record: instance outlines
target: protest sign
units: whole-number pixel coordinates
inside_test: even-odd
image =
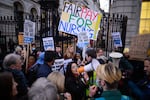
[[[53,37],[45,37],[47,38],[43,38],[44,51],[45,50],[54,50],[55,49],[54,46],[54,42]]]
[[[82,33],[78,34],[78,44],[77,42],[78,47],[82,48],[85,47],[89,44],[89,40],[88,33],[84,32],[80,32]]]
[[[34,41],[35,33],[35,22],[33,22],[29,20],[25,20],[24,25],[24,43],[28,44],[29,43],[33,42]]]
[[[131,40],[131,44],[129,50],[130,59],[138,60],[142,61],[148,56],[150,56],[150,34],[145,34],[141,35],[138,35],[134,36]]]
[[[113,32],[112,34],[113,44],[114,42],[114,47],[122,47],[122,42],[120,34],[120,32]]]
[[[74,3],[65,2],[63,11],[61,17],[58,28],[59,32],[60,31],[74,35],[78,35],[79,33],[84,32],[88,33],[89,39],[93,39],[96,40],[97,38],[98,30],[100,22],[102,15],[97,12],[94,11],[85,7],[83,7],[73,4]]]
[[[53,72],[54,71],[58,71],[64,74],[65,74],[68,63],[72,62],[72,59],[65,59],[67,60],[61,59],[55,59],[54,64],[52,67]]]
[[[62,67],[63,69],[64,63],[64,59],[55,59],[54,64],[52,67],[53,72],[54,71],[59,71]]]
[[[23,36],[23,32],[19,32],[18,37],[18,39],[19,45],[23,45],[24,41]]]

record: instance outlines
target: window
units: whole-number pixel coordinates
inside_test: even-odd
[[[141,10],[140,23],[140,27],[139,32],[140,34],[144,34],[149,33],[150,35],[150,1],[143,1],[142,3]]]

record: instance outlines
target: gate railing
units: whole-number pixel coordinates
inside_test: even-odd
[[[127,23],[127,18],[128,20],[127,16],[125,16],[117,14],[113,14],[111,15],[107,13],[103,14],[103,15],[100,26],[100,31],[98,37],[97,45],[95,46],[103,48],[106,52],[111,52],[112,50],[116,50],[120,52],[123,52],[124,46],[125,48],[126,31]],[[115,48],[113,42],[111,33],[112,34],[114,32],[120,32],[122,43],[122,47]]]

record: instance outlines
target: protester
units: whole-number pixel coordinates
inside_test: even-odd
[[[73,59],[75,54],[74,49],[75,48],[71,45],[69,47],[68,45],[68,49],[67,47],[65,54],[64,52],[64,59]]]
[[[20,55],[21,57],[22,50],[23,50],[21,46],[17,46],[15,49],[14,53]]]
[[[119,64],[119,68],[124,71],[129,75],[127,76],[131,76],[133,72],[134,69],[132,65],[129,61],[129,57],[130,57],[129,53],[129,49],[127,48],[125,48],[123,52],[123,57],[121,57]]]
[[[86,94],[86,90],[88,79],[89,79],[87,75],[85,73],[85,76],[83,76],[80,74],[79,73],[77,70],[78,68],[77,64],[75,62],[72,62],[68,63],[66,72],[65,77],[65,87],[67,92],[71,93],[72,99],[73,100],[85,100],[86,95],[85,92]]]
[[[3,99],[4,100],[15,100],[15,96],[16,96],[18,92],[17,89],[17,84],[14,80],[14,78],[12,74],[13,73],[7,72],[1,72],[0,75],[0,96],[1,100]]]
[[[44,64],[44,56],[45,52],[40,52],[38,59],[35,63],[36,64],[34,64],[27,70],[27,74],[26,74],[28,81],[29,88],[33,83],[38,77],[37,75],[39,67],[40,67],[40,65]]]
[[[61,48],[60,45],[56,45],[56,59],[60,59],[64,57],[63,56],[61,52]]]
[[[20,55],[19,55],[12,53],[7,55],[6,55],[3,61],[3,67],[5,68],[5,72],[6,71],[12,72],[13,75],[16,82],[17,82],[18,86],[17,85],[18,95],[16,96],[21,97],[27,94],[28,88],[27,82],[26,78],[24,74],[21,70],[22,69],[21,64],[22,66],[22,61],[20,59]]]
[[[58,94],[59,94],[59,100],[64,100],[66,97],[67,100],[71,100],[71,94],[67,92],[65,94],[65,86],[64,88],[65,82],[65,77],[62,73],[58,72],[53,72],[49,74],[47,78],[49,80],[54,84],[56,85]]]
[[[96,51],[97,57],[96,56],[97,60],[101,63],[99,64],[103,64],[107,63],[108,58],[105,56],[104,57],[104,53],[103,49],[99,48],[98,47]]]
[[[36,44],[34,43],[31,44],[31,49],[30,54],[34,55],[36,58],[37,54],[37,51]]]
[[[76,62],[79,67],[82,63],[82,58],[80,54],[81,53],[76,53],[74,57],[73,61]]]
[[[55,52],[53,51],[45,51],[44,58],[44,64],[40,64],[38,69],[37,72],[37,78],[42,77],[46,77],[52,72],[52,68],[51,68],[54,63],[55,57]]]
[[[28,99],[31,100],[58,100],[57,90],[56,86],[45,78],[44,77],[40,77],[42,78],[37,79],[33,84],[30,89],[28,93]]]
[[[121,70],[113,65],[112,63],[110,63],[103,65],[99,65],[99,67],[97,67],[96,73],[97,81],[96,81],[99,87],[101,86],[103,89],[103,91],[101,97],[95,98],[95,100],[130,100],[132,99],[128,96],[122,95],[120,91],[117,88],[119,82],[122,76],[121,74]],[[97,90],[97,86],[94,85],[90,87],[90,91],[89,96],[92,97],[94,96]]]
[[[28,60],[28,66],[27,70],[32,66],[35,64],[36,60],[35,56],[33,55],[29,55]]]
[[[96,58],[96,53],[95,49],[91,48],[90,48],[86,50],[86,54],[85,55],[87,56],[85,56],[87,63],[84,64],[82,63],[84,66],[85,67],[80,67],[78,70],[80,73],[86,71],[84,72],[88,72],[96,70],[97,66],[100,64],[98,60]]]
[[[141,80],[135,84],[131,81],[129,81],[129,86],[131,90],[137,98],[139,100],[150,100],[150,57],[147,57],[146,59],[145,57],[144,64],[145,77]]]

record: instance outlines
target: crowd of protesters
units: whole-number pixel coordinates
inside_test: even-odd
[[[61,46],[57,45],[56,44],[55,51],[50,49],[45,51],[37,51],[35,44],[32,44],[32,48],[30,50],[28,56],[26,50],[26,49],[19,46],[16,47],[14,52],[7,55],[5,57],[3,60],[3,64],[2,69],[0,73],[0,98],[4,100],[150,100],[150,57],[145,58],[144,62],[144,66],[143,70],[145,71],[145,75],[141,81],[135,83],[130,76],[131,76],[134,71],[134,66],[130,63],[128,59],[129,57],[128,52],[123,52],[123,55],[119,57],[119,62],[117,66],[114,63],[112,59],[116,59],[114,58],[105,56],[103,49],[99,48],[95,49],[90,47],[86,49],[85,56],[85,60],[80,51],[76,53],[74,46],[71,45],[67,47],[66,52],[62,53]],[[66,66],[61,66],[63,69],[63,73],[59,70],[52,70],[53,65],[56,59],[62,59],[66,60],[71,59]]]

